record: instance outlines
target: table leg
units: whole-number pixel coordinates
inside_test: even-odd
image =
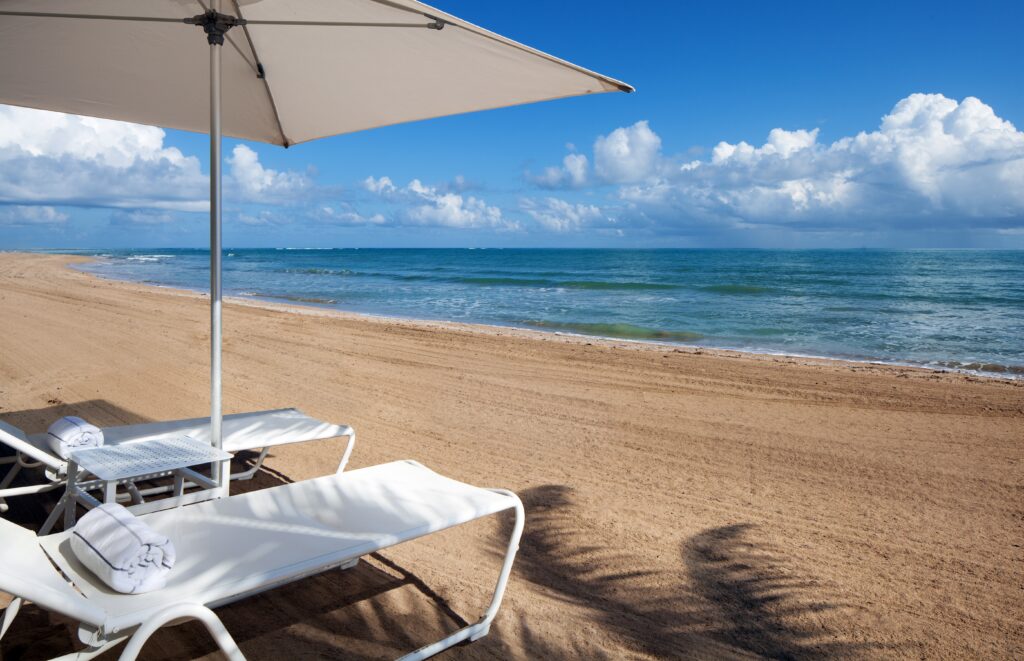
[[[116,503],[117,480],[114,480],[104,482],[104,503]]]
[[[131,498],[131,505],[137,505],[143,503],[144,499],[140,491],[134,481],[129,480],[124,484],[129,493]]]
[[[77,484],[78,466],[75,461],[69,459],[68,464],[67,475],[66,500],[64,506],[64,530],[70,530],[74,525],[76,520],[76,516],[78,489]]]

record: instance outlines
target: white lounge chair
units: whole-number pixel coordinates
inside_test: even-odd
[[[72,530],[41,537],[8,521],[0,520],[0,590],[16,596],[3,614],[0,637],[7,631],[24,600],[79,622],[79,639],[88,647],[59,659],[89,659],[126,640],[121,660],[134,660],[149,637],[164,625],[189,619],[200,620],[229,659],[244,659],[232,637],[211,609],[334,568],[352,568],[361,556],[419,537],[506,510],[515,510],[515,522],[491,602],[482,619],[402,658],[424,659],[465,640],[476,640],[486,635],[499,607],[523,529],[524,511],[518,496],[506,490],[477,488],[442,476],[413,461],[400,461],[139,516],[148,525],[171,538],[177,549],[177,559],[166,588],[146,594],[126,595],[112,592],[78,562],[68,548]]]
[[[249,479],[256,473],[272,447],[294,443],[321,440],[344,436],[349,439],[341,461],[342,469],[346,465],[354,446],[355,434],[351,426],[328,423],[311,417],[294,408],[225,415],[222,424],[223,450],[232,453],[250,450],[261,450],[252,468],[231,475],[231,479]],[[63,487],[68,463],[49,448],[46,433],[28,435],[18,428],[0,421],[0,442],[14,450],[15,455],[1,458],[0,463],[11,466],[0,481],[0,513],[7,511],[6,498],[40,493]],[[109,445],[153,440],[188,435],[198,440],[210,442],[210,418],[190,419],[119,426],[103,428],[105,444]],[[42,467],[47,480],[39,484],[10,488],[12,481],[22,469]],[[136,492],[144,497],[168,491],[164,486]]]

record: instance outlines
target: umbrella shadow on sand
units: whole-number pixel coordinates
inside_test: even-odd
[[[853,658],[877,654],[881,645],[846,640],[826,626],[818,615],[844,606],[819,600],[823,590],[811,577],[800,577],[788,566],[784,554],[764,542],[758,528],[748,523],[711,528],[682,543],[678,572],[645,571],[643,561],[625,550],[575,544],[571,540],[588,540],[586,522],[573,515],[573,492],[563,485],[545,485],[521,493],[527,512],[527,525],[517,560],[518,576],[554,592],[557,598],[586,612],[576,629],[592,623],[623,648],[611,656],[634,653],[666,658],[763,656],[782,659]],[[520,650],[528,643],[529,623],[522,620],[514,637]]]
[[[45,432],[50,424],[64,416],[79,416],[101,427],[152,422],[152,420],[106,400],[98,399],[69,403],[64,401],[58,393],[48,395],[48,406],[32,409],[10,411],[0,408],[0,419],[28,433]],[[10,509],[3,517],[27,528],[37,531],[62,493],[61,489],[40,494],[8,498]],[[36,484],[43,480],[41,469],[24,470],[15,478],[12,487]],[[0,456],[10,456],[15,453],[7,446],[0,443]],[[0,466],[4,473],[8,466]]]
[[[63,401],[57,394],[48,398],[48,406],[32,409],[13,411],[0,410],[0,419],[28,433],[44,432],[52,422],[64,416],[78,416],[101,427],[149,423],[155,421],[106,400],[98,399],[69,403]],[[37,530],[63,492],[58,489],[46,493],[29,496],[13,497],[8,500],[11,510],[4,517],[29,529]],[[234,490],[240,492],[277,485],[292,480],[265,466],[251,481],[236,481],[233,485],[246,485]],[[244,451],[235,454],[232,464],[232,472],[246,470],[255,465],[259,453],[254,451]],[[42,478],[39,469],[23,470],[15,479],[11,486],[15,487],[38,483]],[[11,456],[14,451],[0,443],[0,456]],[[0,470],[5,470],[6,466],[0,466]]]

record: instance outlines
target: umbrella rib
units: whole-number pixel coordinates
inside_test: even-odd
[[[283,145],[286,149],[289,145],[289,140],[285,134],[277,106],[275,100],[260,59],[257,53],[247,26],[243,23],[242,28],[254,60],[258,77],[262,79],[267,96],[270,103]],[[239,19],[243,18],[239,4],[237,0],[232,0]]]
[[[183,19],[163,17],[127,16],[112,15],[39,12],[8,11],[0,11],[0,15],[36,18],[56,18],[131,21],[172,23],[184,23]],[[431,23],[399,23],[377,22],[353,22],[289,21],[267,20],[248,20],[247,23],[253,25],[310,26],[349,27],[385,27],[408,28],[424,28],[437,29],[438,21]]]
[[[357,27],[385,27],[408,28],[428,28],[437,29],[434,23],[401,23],[379,22],[307,21],[263,20],[251,20],[247,19],[247,25],[303,26]]]
[[[49,12],[0,11],[0,15],[24,17],[87,19],[154,22],[179,23],[184,22],[179,18],[157,17],[129,16],[90,14],[56,13]]]
[[[486,30],[473,25],[442,19],[410,7],[405,6],[391,0],[369,0],[372,2],[399,10],[422,15],[436,22],[435,26],[451,25],[457,28],[461,28],[471,33],[523,51],[586,74],[615,85],[621,91],[628,93],[636,91],[631,85],[615,80],[565,61],[512,40],[504,40]]]
[[[630,93],[636,91],[632,86],[589,70],[546,53],[535,49],[510,39],[505,39],[486,30],[473,25],[464,25],[441,19],[437,19],[456,28],[460,28],[474,35],[494,41],[503,45],[509,46],[549,61],[585,74],[613,85],[623,92]]]
[[[225,41],[229,43],[244,61],[252,68],[253,72],[259,75],[258,63],[251,61],[247,55],[231,36],[230,34],[225,34]]]

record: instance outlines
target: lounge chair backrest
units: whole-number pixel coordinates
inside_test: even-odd
[[[96,608],[62,577],[40,546],[33,532],[4,519],[0,520],[0,590],[35,603],[48,610],[61,613],[97,627],[106,619],[103,611]]]
[[[17,451],[56,470],[60,470],[64,464],[61,460],[30,443],[22,430],[0,420],[0,442]]]

